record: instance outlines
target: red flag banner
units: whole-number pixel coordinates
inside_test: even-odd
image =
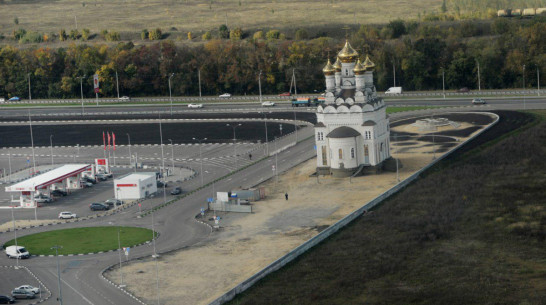
[[[106,144],[104,130],[103,132],[103,142],[104,150],[106,150]]]
[[[113,145],[113,149],[115,152],[116,148],[115,139],[115,135],[112,131]]]
[[[110,145],[111,141],[111,137],[109,132],[107,132],[108,144],[108,150],[110,150],[111,144]]]

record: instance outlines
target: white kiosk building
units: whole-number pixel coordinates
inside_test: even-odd
[[[317,123],[315,127],[315,137],[317,152],[317,174],[327,175],[331,174],[337,177],[348,177],[367,169],[380,170],[384,161],[390,158],[389,127],[389,120],[386,114],[386,107],[382,99],[378,97],[373,81],[373,73],[375,66],[368,56],[361,62],[358,54],[351,46],[347,40],[345,45],[337,55],[337,61],[332,65],[329,59],[323,70],[326,80],[325,103],[317,108]]]
[[[139,172],[137,173],[132,173],[120,178],[114,180],[115,194],[115,198],[121,200],[136,199],[140,199],[145,198],[153,193],[157,192],[157,187],[156,172]]]

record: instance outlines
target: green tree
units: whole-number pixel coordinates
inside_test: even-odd
[[[269,40],[279,39],[280,35],[280,31],[278,30],[271,30],[266,33],[266,39]]]
[[[407,33],[404,21],[400,19],[396,19],[398,20],[391,20],[387,26],[392,32],[392,34],[391,38],[397,38]]]
[[[192,32],[188,32],[187,35],[187,39],[191,41],[193,39],[193,35]]]
[[[14,40],[19,40],[28,32],[24,29],[20,28],[21,29],[14,30],[12,34]]]
[[[230,39],[233,40],[241,40],[243,33],[242,29],[239,27],[235,28],[230,31]]]
[[[447,11],[446,0],[443,0],[441,8],[442,13],[446,13]]]
[[[212,35],[210,31],[205,32],[202,36],[202,40],[208,40],[212,39]]]
[[[110,31],[112,32],[107,33],[105,37],[106,40],[109,41],[119,41],[121,39],[120,36],[119,32],[115,31]]]
[[[82,32],[81,36],[82,40],[87,41],[89,39],[90,35],[90,30],[86,28],[85,28],[81,30],[83,31]]]
[[[147,29],[143,29],[141,32],[141,39],[144,40],[148,39],[148,37],[149,33]]]
[[[19,24],[19,20],[18,17],[14,17],[14,20],[13,21],[15,25],[18,25]]]
[[[227,39],[229,36],[229,31],[230,33],[228,26],[224,24],[222,24],[219,28],[219,37],[223,39]]]
[[[72,30],[71,30],[69,35],[70,39],[75,40],[79,39],[80,38],[80,34],[78,30],[74,29]]]
[[[263,31],[258,31],[253,34],[253,39],[255,40],[264,39],[264,35]]]
[[[59,40],[61,41],[65,41],[67,39],[67,35],[65,30],[63,29],[62,28],[59,32]]]
[[[298,40],[303,40],[308,39],[308,34],[307,30],[303,29],[300,29],[296,31],[295,35],[295,39]]]
[[[39,43],[43,42],[43,36],[41,33],[35,32],[27,32],[25,35],[20,38],[19,43]]]
[[[162,33],[161,29],[157,28],[158,29],[151,30],[148,35],[150,41],[151,40],[158,40],[162,39]]]

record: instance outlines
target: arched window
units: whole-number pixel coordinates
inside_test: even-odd
[[[343,159],[343,151],[340,147],[339,151],[338,149],[339,157],[340,160]]]
[[[354,159],[355,157],[355,148],[351,148],[351,158]]]

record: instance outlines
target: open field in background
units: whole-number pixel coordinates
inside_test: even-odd
[[[533,116],[521,113],[502,111],[497,125],[466,146],[458,153],[441,162],[419,180],[294,262],[269,276],[245,293],[228,304],[476,304],[542,304],[546,298],[546,263],[544,259],[546,231],[546,194],[543,190],[546,174],[546,147],[543,140],[546,136],[545,111],[537,112],[540,118],[531,124]]]
[[[317,27],[338,24],[340,28],[347,24],[385,23],[395,18],[417,18],[418,14],[427,11],[439,10],[442,0],[417,0],[413,1],[383,0],[353,0],[337,1],[333,0],[305,1],[278,0],[274,1],[259,0],[255,1],[241,0],[204,1],[194,0],[153,1],[135,0],[122,1],[118,0],[102,0],[92,1],[70,0],[48,1],[33,0],[25,1],[5,0],[0,3],[0,32],[7,35],[17,28],[21,28],[48,33],[53,32],[57,33],[60,29],[75,29],[77,24],[77,29],[88,28],[93,33],[97,33],[104,29],[121,31],[123,40],[129,31],[134,34],[134,39],[140,39],[140,30],[145,29],[161,28],[165,32],[175,27],[184,38],[188,30],[197,34],[210,30],[217,30],[220,25],[226,23],[230,28],[240,27],[244,30],[277,28],[275,29],[296,29],[302,27]],[[20,25],[13,24],[16,16]]]

